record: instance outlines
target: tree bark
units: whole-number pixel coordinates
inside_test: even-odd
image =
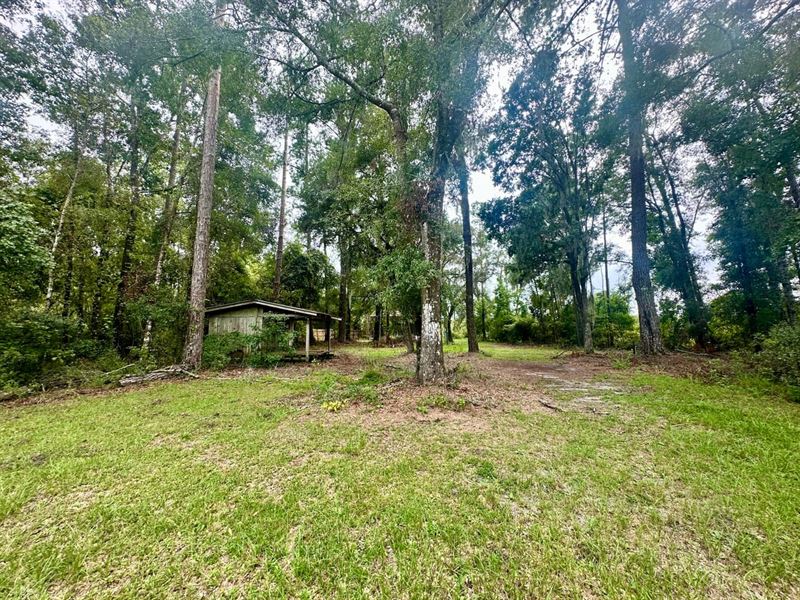
[[[647,230],[645,164],[643,149],[644,123],[644,106],[641,98],[642,90],[641,74],[634,45],[631,20],[627,0],[616,0],[619,14],[618,25],[622,48],[628,130],[628,148],[631,189],[631,229],[633,274],[632,278],[639,314],[641,353],[650,355],[663,352],[659,318],[656,306],[650,275],[650,261],[647,248]]]
[[[463,151],[460,147],[456,152],[455,169],[458,177],[462,220],[462,232],[464,251],[465,277],[465,311],[468,345],[468,352],[473,353],[479,352],[474,303],[474,277],[469,195],[469,173]]]
[[[287,177],[288,165],[289,133],[288,118],[284,132],[283,147],[282,174],[278,232],[276,251],[275,272],[273,287],[273,298],[279,299],[281,292],[281,281],[284,246],[284,233],[286,222]]]
[[[183,363],[187,368],[196,369],[200,366],[202,358],[204,327],[205,304],[210,244],[210,227],[215,169],[221,76],[221,66],[217,66],[212,71],[209,78],[206,102],[202,156],[193,257],[187,339],[184,352]],[[218,2],[215,20],[217,26],[222,25],[225,2]]]

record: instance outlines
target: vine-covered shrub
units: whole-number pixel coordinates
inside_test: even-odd
[[[292,352],[295,339],[295,332],[287,328],[287,318],[275,315],[264,317],[262,327],[249,334],[238,332],[231,332],[223,334],[212,334],[207,336],[204,343],[202,364],[206,368],[218,370],[231,366],[271,367],[276,365],[285,354]]]

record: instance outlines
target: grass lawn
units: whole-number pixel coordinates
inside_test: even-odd
[[[155,385],[33,405],[0,405],[0,598],[294,597],[303,598],[556,598],[614,597],[625,598],[798,597],[800,590],[800,409],[767,386],[675,377],[651,370],[592,366],[573,360],[551,367],[556,350],[484,344],[486,355],[465,365],[448,395],[470,394],[463,404],[397,405],[393,397],[439,398],[403,380],[407,373],[384,363],[401,359],[402,350],[350,348],[346,370],[332,363]]]

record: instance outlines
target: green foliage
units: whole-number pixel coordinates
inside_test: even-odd
[[[762,345],[762,350],[757,356],[758,363],[762,370],[774,379],[792,386],[800,388],[800,324],[791,324],[785,323],[774,326],[763,340]]]
[[[74,372],[70,373],[69,367],[79,360],[96,358],[102,353],[102,345],[84,336],[79,323],[72,319],[67,319],[49,312],[25,308],[20,308],[12,311],[5,311],[0,319],[0,388],[9,388],[32,385],[40,389],[69,384],[74,380]]]
[[[396,307],[406,315],[413,315],[419,313],[421,300],[421,290],[435,273],[433,265],[425,259],[420,249],[412,246],[407,246],[380,259],[375,268],[375,274],[381,286],[380,296],[387,305]]]
[[[203,348],[203,367],[215,370],[220,370],[230,366],[247,366],[261,368],[268,368],[276,366],[284,355],[292,352],[296,333],[287,328],[285,318],[274,316],[264,317],[262,326],[252,333],[230,332],[222,334],[211,334],[206,336]]]
[[[29,297],[34,293],[38,277],[51,262],[41,242],[44,237],[44,231],[35,220],[28,204],[7,196],[7,190],[1,190],[0,195],[0,300],[6,301],[11,295]]]
[[[462,397],[452,397],[444,393],[434,393],[427,395],[418,401],[416,409],[421,413],[426,414],[432,409],[448,410],[460,412],[466,408],[468,402]]]
[[[381,372],[375,369],[368,369],[358,379],[337,375],[327,371],[317,386],[315,396],[324,410],[331,412],[336,412],[350,404],[357,403],[377,407],[381,405],[380,396],[376,388],[385,382],[386,378]]]
[[[630,314],[630,296],[615,290],[607,300],[606,294],[595,294],[595,318],[594,343],[601,347],[615,347],[629,349],[638,341],[638,330],[635,317]]]

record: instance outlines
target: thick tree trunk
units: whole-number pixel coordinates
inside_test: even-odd
[[[462,220],[462,233],[464,249],[465,279],[465,311],[468,345],[468,352],[475,353],[479,351],[475,318],[474,297],[474,275],[472,249],[472,239],[469,196],[469,174],[466,161],[462,149],[458,149],[456,154],[455,169],[458,177]]]
[[[133,103],[130,142],[130,169],[129,178],[131,190],[131,196],[123,246],[113,318],[113,339],[115,347],[120,351],[124,351],[128,340],[124,332],[124,307],[128,290],[130,273],[132,266],[132,254],[136,236],[136,228],[138,217],[138,211],[141,199],[141,185],[139,171],[140,122],[141,114],[141,99],[133,99]]]
[[[284,249],[284,233],[286,222],[287,176],[288,166],[289,136],[288,119],[284,131],[283,148],[282,173],[278,231],[276,253],[275,272],[273,286],[273,298],[279,299],[281,292],[281,284],[282,268]]]
[[[444,189],[444,171],[437,171],[432,180],[425,200],[427,211],[421,227],[421,243],[425,258],[432,266],[432,274],[427,284],[422,288],[422,314],[420,336],[420,348],[417,364],[417,380],[423,384],[441,382],[445,374],[441,326],[441,259],[442,247],[441,232]]]
[[[568,260],[570,271],[570,276],[576,322],[576,332],[578,344],[582,346],[587,354],[593,352],[592,333],[592,326],[589,311],[589,303],[586,290],[588,275],[581,271],[585,271],[580,267],[578,255],[571,250],[568,254]]]
[[[201,167],[193,257],[187,339],[184,352],[183,363],[187,368],[196,369],[200,366],[202,358],[204,327],[205,304],[210,244],[210,227],[215,169],[221,76],[221,67],[217,66],[210,74],[207,92]],[[222,24],[224,2],[218,2],[215,21],[218,26]]]
[[[163,212],[161,237],[157,253],[154,271],[153,289],[158,290],[162,279],[165,256],[170,243],[172,229],[177,211],[179,192],[176,185],[177,181],[177,167],[179,155],[183,109],[180,106],[175,115],[175,126],[172,143],[167,186]],[[153,323],[152,318],[148,317],[145,328],[144,338],[142,346],[143,356],[148,353],[151,340]],[[182,87],[179,102],[183,103],[184,89]]]
[[[643,148],[644,122],[644,107],[640,96],[642,92],[642,83],[633,40],[632,28],[627,0],[616,0],[619,13],[618,23],[622,49],[626,94],[626,104],[628,127],[628,150],[630,166],[631,194],[631,231],[632,245],[633,283],[639,314],[641,352],[646,355],[654,354],[663,352],[659,318],[650,276],[650,261],[647,249],[647,229],[645,163]]]

